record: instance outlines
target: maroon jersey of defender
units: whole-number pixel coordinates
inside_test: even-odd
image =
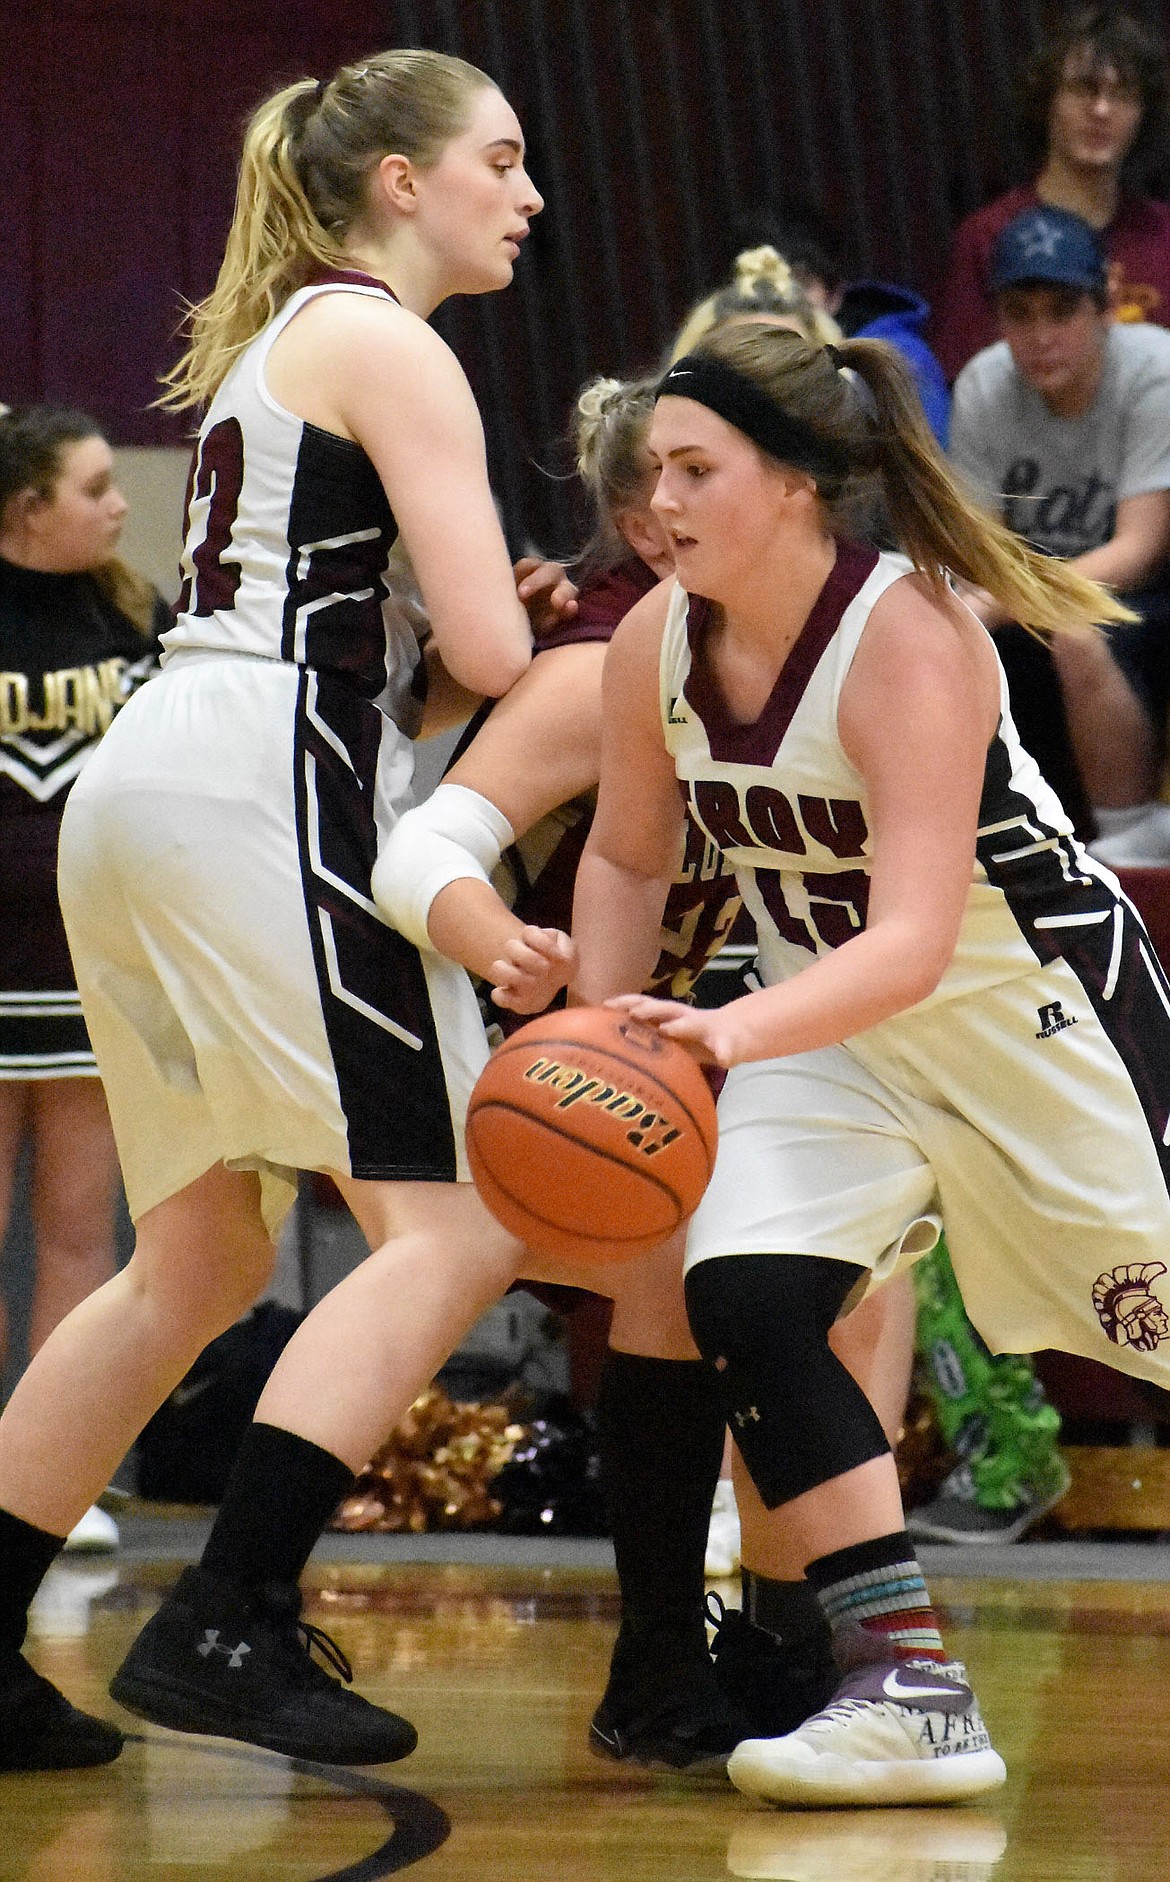
[[[724,944],[742,905],[736,880],[705,833],[688,817],[683,866],[669,893],[663,917],[660,954],[646,991],[665,998],[687,999],[704,967]],[[593,791],[578,796],[537,822],[505,854],[494,883],[517,916],[527,924],[569,929],[576,871],[592,820],[596,798]],[[640,558],[635,557],[581,585],[576,615],[537,643],[537,655],[556,647],[591,641],[607,642],[630,607],[657,585],[658,578]],[[506,1031],[523,1022],[519,1015],[501,1019]]]

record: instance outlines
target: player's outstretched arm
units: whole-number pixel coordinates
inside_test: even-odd
[[[659,658],[669,596],[665,583],[635,605],[617,630],[606,655],[602,690],[602,752],[598,807],[578,871],[572,931],[582,954],[572,997],[584,1003],[599,1003],[614,994],[642,988],[650,978],[658,957],[663,910],[669,888],[678,871],[684,844],[684,820],[673,763],[664,745],[659,708]]]
[[[497,705],[432,797],[400,819],[383,845],[373,873],[372,893],[387,917],[417,945],[436,949],[495,984],[497,963],[509,963],[519,977],[530,956],[524,927],[492,887],[490,877],[503,849],[547,813],[596,785],[600,760],[602,644],[586,643],[549,650],[531,665],[511,692]],[[509,997],[500,1004],[537,998],[535,983],[521,992],[518,978],[499,981]],[[560,977],[548,990],[542,1005],[567,981],[563,952],[551,957]],[[542,1007],[523,1004],[513,1010],[538,1011]]]

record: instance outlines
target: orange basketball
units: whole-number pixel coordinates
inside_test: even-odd
[[[466,1141],[472,1175],[485,1204],[508,1231],[543,1253],[568,1259],[612,1260],[639,1254],[661,1243],[694,1212],[711,1176],[717,1139],[715,1105],[706,1081],[694,1059],[676,1042],[610,1008],[582,1007],[542,1015],[513,1034],[494,1054],[471,1092]]]

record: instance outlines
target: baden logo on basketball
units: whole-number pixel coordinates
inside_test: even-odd
[[[653,1156],[677,1140],[681,1132],[659,1113],[646,1107],[640,1099],[588,1073],[585,1069],[557,1060],[538,1058],[524,1070],[524,1078],[557,1093],[555,1108],[563,1112],[580,1102],[595,1106],[619,1121],[639,1126],[624,1133],[626,1140],[644,1156]]]
[[[717,1125],[714,1102],[701,1067],[679,1043],[608,1008],[579,1007],[544,1014],[516,1031],[489,1060],[469,1097],[466,1140],[469,1169],[484,1201],[503,1226],[549,1260],[614,1260],[644,1252],[668,1239],[695,1209],[708,1182],[715,1157]]]

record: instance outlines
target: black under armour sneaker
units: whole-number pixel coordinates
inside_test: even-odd
[[[704,1774],[724,1771],[729,1753],[749,1731],[749,1721],[739,1715],[720,1689],[701,1632],[651,1628],[621,1633],[615,1647],[607,1689],[590,1725],[589,1748],[598,1756],[650,1768]]]
[[[122,1733],[114,1725],[76,1709],[50,1682],[37,1673],[21,1655],[5,1656],[0,1672],[0,1771],[30,1771],[78,1768],[106,1764],[117,1757],[125,1740]]]
[[[346,1689],[353,1672],[337,1644],[320,1629],[300,1619],[301,1595],[295,1584],[270,1584],[252,1591],[196,1568],[188,1568],[139,1636],[110,1685],[112,1696],[132,1713],[173,1729],[229,1737],[309,1761],[358,1765],[396,1761],[414,1750],[418,1736],[411,1723]],[[311,1656],[315,1646],[347,1683],[343,1686]]]
[[[840,1682],[840,1674],[830,1646],[831,1637],[827,1625],[790,1646],[782,1646],[773,1635],[748,1620],[739,1609],[726,1607],[717,1593],[707,1593],[707,1615],[714,1631],[710,1644],[716,1680],[729,1705],[750,1724],[745,1736],[770,1738],[792,1732],[826,1703]]]

